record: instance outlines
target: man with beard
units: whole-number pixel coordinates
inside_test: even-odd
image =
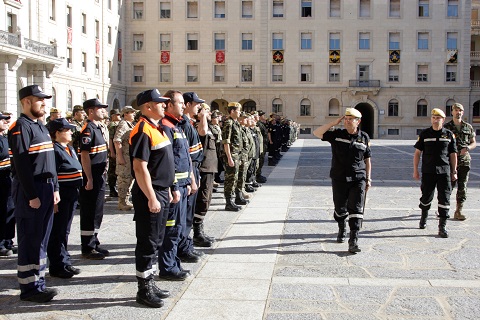
[[[15,204],[15,216],[17,223],[18,249],[18,264],[17,273],[20,286],[20,300],[42,303],[50,301],[58,292],[54,289],[46,288],[45,282],[46,258],[46,250],[53,221],[53,208],[60,200],[53,144],[47,129],[40,120],[45,114],[45,100],[53,97],[45,94],[38,85],[30,85],[19,90],[19,96],[23,112],[17,120],[10,128],[8,135],[9,145],[13,156],[11,165],[13,177],[12,188],[12,194]]]

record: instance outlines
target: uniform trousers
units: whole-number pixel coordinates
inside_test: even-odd
[[[0,249],[5,248],[9,249],[13,244],[13,240],[12,240],[15,236],[15,228],[14,205],[12,196],[11,192],[12,179],[8,174],[4,176],[0,176],[0,239]]]
[[[178,273],[181,269],[181,264],[178,255],[178,248],[182,233],[186,225],[187,203],[187,186],[180,186],[178,187],[180,194],[180,201],[176,203],[170,203],[170,204],[167,216],[165,235],[161,248],[158,253],[159,257],[159,272],[162,276],[171,273]]]
[[[203,221],[208,211],[212,198],[214,177],[214,173],[208,172],[200,172],[200,185],[198,191],[198,195],[196,201],[195,212],[194,217],[193,224],[201,224]]]
[[[254,182],[255,182],[256,177],[255,173],[256,173],[258,159],[253,159],[251,160],[246,173],[246,184],[251,184]]]
[[[108,165],[107,177],[109,188],[111,189],[116,187],[117,180],[116,165],[116,159],[109,156]]]
[[[185,255],[194,250],[193,243],[193,239],[189,236],[192,229],[194,217],[197,195],[198,197],[198,189],[195,193],[188,195],[187,200],[187,210],[185,227],[182,231],[181,237],[178,248],[178,255]],[[200,172],[198,167],[199,163],[197,162],[193,162],[193,171],[196,183],[198,188],[200,185]]]
[[[261,176],[262,172],[262,169],[264,165],[265,159],[265,152],[261,152],[263,153],[260,153],[260,156],[258,160],[258,163],[256,171],[256,175],[257,177]],[[263,147],[266,148],[266,146]]]
[[[80,189],[80,219],[81,239],[82,253],[89,253],[101,243],[98,240],[98,234],[103,218],[103,211],[105,199],[105,176],[103,172],[94,172],[92,169],[93,187],[91,190],[85,190],[86,177],[84,177],[84,184]]]
[[[228,166],[228,161],[226,156],[223,157],[223,161],[225,165],[225,173],[224,190],[224,194],[225,198],[235,198],[235,187],[237,183],[238,177],[238,173],[240,165],[240,156],[237,154],[232,154],[232,158],[234,162],[234,166],[232,167]]]
[[[452,189],[456,187],[457,187],[456,200],[458,203],[462,203],[466,201],[467,195],[467,183],[468,185],[470,167],[468,166],[459,166],[457,169],[457,180],[452,182]]]
[[[420,199],[419,207],[422,211],[430,209],[432,201],[434,196],[435,188],[437,188],[438,212],[439,217],[444,218],[449,218],[450,198],[452,188],[451,185],[450,174],[423,173],[421,180],[421,189],[422,195]]]
[[[12,194],[15,205],[15,216],[17,223],[18,257],[18,265],[17,272],[20,289],[20,298],[24,299],[43,291],[46,289],[45,278],[47,255],[46,251],[53,222],[53,199],[54,187],[51,179],[45,179],[42,181],[35,181],[35,187],[41,206],[37,209],[31,208],[29,204],[29,199],[25,196],[25,192],[18,179],[13,179],[12,190]]]
[[[240,163],[239,167],[238,178],[235,188],[235,193],[243,192],[245,188],[246,177],[248,168],[250,163],[250,158],[249,158],[245,155],[244,155],[240,157]]]
[[[60,185],[59,193],[61,201],[58,204],[58,212],[54,214],[52,229],[48,244],[47,253],[49,260],[49,272],[58,272],[66,267],[71,265],[71,258],[68,249],[68,239],[70,232],[70,230],[77,204],[79,188]]]
[[[161,247],[164,239],[167,217],[169,210],[169,201],[168,188],[164,188],[153,186],[154,191],[157,199],[160,203],[162,209],[157,213],[151,213],[148,206],[148,200],[136,182],[132,188],[132,200],[135,212],[134,217],[137,241],[135,251],[136,277],[140,279],[152,279],[156,272],[157,268],[159,248]]]
[[[335,206],[334,219],[341,224],[348,216],[350,228],[353,230],[359,230],[363,219],[363,211],[365,198],[366,180],[344,181],[332,179],[332,185],[334,208]]]

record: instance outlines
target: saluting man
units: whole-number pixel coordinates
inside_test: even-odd
[[[42,303],[50,301],[57,293],[56,289],[47,288],[45,282],[45,275],[47,258],[46,251],[53,221],[53,208],[60,200],[53,144],[47,129],[40,120],[45,114],[45,100],[53,97],[45,94],[39,85],[30,85],[19,90],[19,97],[23,111],[17,121],[12,124],[8,133],[9,145],[13,156],[11,165],[13,174],[12,193],[15,204],[15,216],[17,223],[18,249],[18,279],[20,286],[20,300]]]

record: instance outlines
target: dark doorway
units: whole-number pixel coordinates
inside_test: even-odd
[[[360,126],[360,130],[361,130],[367,133],[372,140],[374,137],[374,110],[372,106],[368,103],[360,103],[355,106],[356,109],[362,114],[362,118]]]
[[[249,100],[243,103],[243,105],[242,110],[248,113],[249,113],[256,110],[256,102],[251,100]]]

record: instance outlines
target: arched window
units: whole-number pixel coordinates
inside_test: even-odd
[[[417,111],[416,115],[419,117],[427,117],[428,113],[427,111],[428,105],[427,101],[424,99],[420,99],[417,103]]]
[[[113,102],[113,109],[117,109],[120,110],[120,105],[119,100],[115,98]]]
[[[273,100],[272,105],[272,112],[278,114],[283,112],[283,103],[281,99],[277,98]]]
[[[51,95],[52,95],[51,101],[52,105],[52,108],[56,108],[56,92],[55,88],[52,87],[52,91]]]
[[[340,104],[338,99],[334,98],[329,101],[329,116],[339,116],[340,112]]]
[[[455,100],[451,99],[449,99],[446,103],[445,109],[445,113],[447,117],[448,117],[452,116],[451,112],[452,108],[452,106],[455,102]]]
[[[388,116],[391,117],[398,117],[399,113],[398,111],[399,105],[398,100],[396,99],[391,99],[388,104]]]
[[[478,101],[474,103],[473,108],[473,116],[476,117],[480,117],[480,105],[479,101]]]
[[[83,92],[82,97],[82,102],[83,102],[87,100],[87,96],[86,92]]]
[[[300,116],[311,116],[311,103],[309,99],[303,99],[300,104]]]
[[[67,109],[68,111],[72,111],[73,110],[72,99],[72,92],[69,90],[68,89],[67,96]]]

